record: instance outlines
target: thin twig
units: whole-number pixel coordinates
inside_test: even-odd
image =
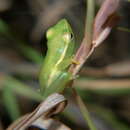
[[[72,88],[73,92],[73,94],[77,103],[84,118],[86,122],[87,125],[88,123],[88,127],[89,125],[90,130],[96,130],[96,128],[92,121],[90,117],[90,115],[83,101],[74,88]]]

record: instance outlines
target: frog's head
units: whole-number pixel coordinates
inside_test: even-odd
[[[71,28],[69,24],[66,19],[61,19],[63,20],[60,20],[57,24],[50,28],[47,32],[47,36],[48,40],[50,40],[55,38],[59,39],[58,38],[63,40],[68,43],[72,41],[74,38],[74,36]]]

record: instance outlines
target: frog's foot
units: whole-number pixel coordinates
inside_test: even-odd
[[[75,75],[73,78],[74,80],[80,77],[78,76],[80,75]]]
[[[80,65],[79,64],[81,63],[79,62],[74,59],[72,59],[72,64]]]
[[[70,80],[74,80],[80,77],[78,76],[80,75],[74,75],[76,76],[72,76]]]

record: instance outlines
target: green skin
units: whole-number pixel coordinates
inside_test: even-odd
[[[71,28],[67,21],[64,19],[63,19],[54,26],[50,28],[47,32],[47,40],[48,40],[47,44],[48,48],[46,57],[45,58],[44,62],[41,68],[39,79],[40,82],[41,92],[44,97],[46,97],[51,94],[57,92],[62,92],[69,81],[72,80],[72,75],[68,72],[68,67],[72,64],[72,60],[74,53],[74,49],[75,43],[73,33]]]

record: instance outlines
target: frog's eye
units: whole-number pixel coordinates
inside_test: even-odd
[[[74,36],[71,32],[70,37],[71,35],[71,38],[72,40]]]
[[[73,34],[72,33],[70,34],[71,33],[67,33],[63,35],[64,40],[68,42],[70,42],[73,38]]]

